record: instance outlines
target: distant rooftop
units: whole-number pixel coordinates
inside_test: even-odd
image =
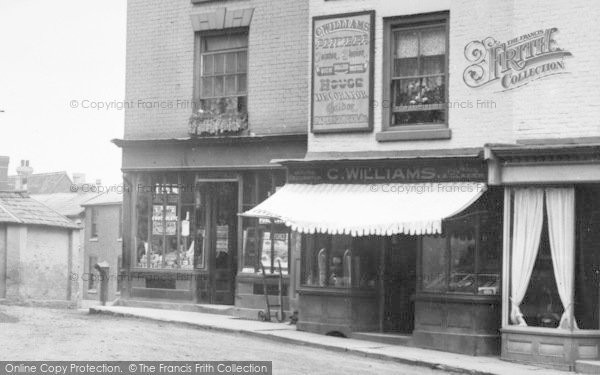
[[[82,205],[86,202],[98,195],[98,193],[87,193],[79,192],[77,193],[64,193],[42,194],[32,194],[31,197],[36,200],[42,203],[63,215],[71,218],[75,218],[82,214],[85,209]]]
[[[20,192],[0,191],[0,223],[12,223],[49,226],[68,228],[79,228],[75,224],[66,217],[40,202],[32,198],[26,192]]]
[[[70,187],[73,183],[66,171],[58,171],[60,172],[38,173],[27,176],[27,192],[31,194],[41,194],[62,193],[66,193],[70,192]],[[13,190],[16,188],[17,184],[18,175],[10,175],[8,178],[8,189]]]
[[[122,195],[124,194],[114,191],[110,191],[108,192],[102,193],[94,197],[82,204],[84,206],[112,205],[118,205],[122,204]]]

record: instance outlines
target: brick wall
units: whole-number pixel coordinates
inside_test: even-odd
[[[126,99],[130,106],[125,112],[125,139],[188,137],[188,120],[192,112],[190,104],[193,92],[194,35],[190,18],[190,14],[210,12],[225,6],[228,10],[254,8],[249,35],[248,78],[248,106],[250,131],[258,135],[306,132],[306,122],[308,107],[308,81],[306,77],[306,67],[308,63],[308,43],[309,29],[307,1],[287,0],[253,0],[215,1],[193,6],[189,0],[129,0],[128,5],[127,43]],[[157,104],[162,104],[167,108],[157,108]]]
[[[480,147],[486,143],[512,143],[519,139],[600,136],[600,98],[598,64],[600,53],[598,46],[600,26],[599,22],[600,10],[592,0],[520,2],[516,1],[426,0],[415,2],[402,2],[379,0],[344,0],[334,1],[310,0],[310,17],[322,15],[364,10],[375,10],[375,68],[374,101],[382,102],[382,74],[383,18],[441,11],[450,11],[449,62],[449,102],[454,103],[472,103],[472,108],[450,107],[448,116],[452,137],[448,140],[377,142],[374,135],[382,129],[382,108],[374,108],[374,133],[351,134],[309,135],[309,151],[343,151],[436,149],[468,147]],[[560,47],[571,52],[573,57],[565,59],[567,74],[553,76],[535,81],[514,90],[500,92],[501,87],[497,84],[472,89],[463,82],[463,72],[469,63],[464,56],[464,48],[470,42],[491,36],[502,42],[536,30],[557,27],[556,39]],[[478,106],[478,100],[480,104],[492,102],[493,106]],[[306,70],[310,72],[310,63]]]

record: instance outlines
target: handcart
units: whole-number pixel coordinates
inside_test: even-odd
[[[266,322],[270,322],[272,317],[274,316],[278,322],[283,322],[285,319],[285,314],[283,308],[283,277],[282,272],[281,263],[278,259],[278,269],[279,273],[278,278],[278,304],[273,304],[270,302],[267,285],[267,278],[270,276],[267,276],[265,269],[262,263],[260,264],[263,277],[263,288],[265,299],[266,305],[266,309],[258,312],[259,319]],[[272,310],[274,307],[277,311],[276,310],[273,314]]]

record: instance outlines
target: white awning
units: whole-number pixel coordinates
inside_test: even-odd
[[[293,230],[303,233],[349,234],[353,236],[372,235],[415,234],[430,234],[441,233],[441,221],[460,212],[477,200],[486,189],[485,184],[473,182],[452,183],[384,184],[287,184],[270,197],[252,209],[241,215],[247,217],[271,218],[282,221]]]

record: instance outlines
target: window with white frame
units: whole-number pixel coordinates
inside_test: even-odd
[[[447,100],[447,93],[446,86],[448,69],[447,64],[447,42],[448,38],[447,23],[447,15],[402,19],[389,22],[389,72],[390,102],[388,127],[399,127],[409,125],[423,125],[446,124],[447,120],[446,104]]]
[[[247,71],[248,33],[239,31],[205,35],[197,34],[196,100],[196,109],[190,123],[196,127],[192,130],[199,135],[235,132],[245,129],[247,122]]]

